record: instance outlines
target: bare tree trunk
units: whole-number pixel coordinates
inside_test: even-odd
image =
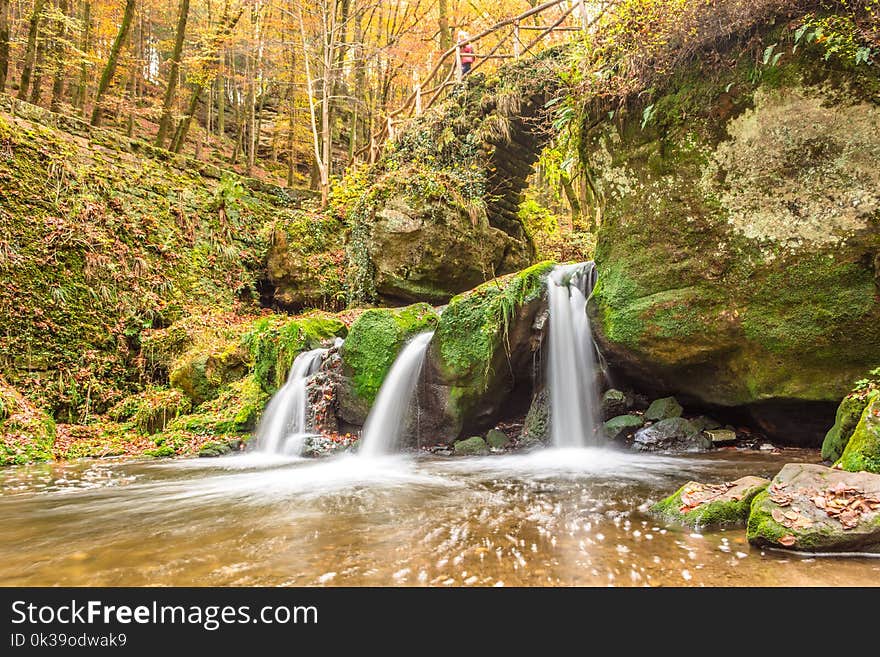
[[[171,150],[175,153],[181,152],[184,144],[203,89],[203,84],[197,82],[193,87],[186,114],[179,123],[172,142]],[[219,50],[224,38],[231,33],[243,13],[243,8],[227,20],[225,12],[217,32],[211,43],[208,57],[217,59]]]
[[[179,77],[180,63],[184,42],[189,9],[189,0],[180,0],[180,5],[174,45],[170,61],[169,76],[163,100],[163,109],[155,142],[156,147],[163,147],[167,134],[172,125],[172,110],[176,96]]]
[[[9,18],[9,0],[0,0],[0,93],[5,90],[6,81],[8,73],[9,55],[9,39],[10,35]]]
[[[45,54],[47,47],[47,37],[45,36],[42,38],[38,38],[38,44],[33,71],[33,79],[29,101],[32,104],[39,104],[42,90],[42,83],[45,66]]]
[[[66,50],[64,44],[66,38],[67,28],[66,23],[62,21],[58,29],[53,50],[53,57],[55,69],[50,106],[51,110],[57,112],[60,108],[60,104],[64,94]],[[62,16],[66,18],[68,10],[68,0],[59,0],[58,6]]]
[[[88,74],[88,66],[84,58],[80,65],[80,75],[76,93],[73,103],[83,114],[87,96]],[[82,43],[82,53],[88,53],[90,48],[91,28],[91,4],[89,0],[85,0],[83,4],[83,27],[81,43]]]
[[[117,35],[113,43],[108,60],[102,72],[99,83],[91,119],[91,125],[100,126],[103,114],[101,104],[102,98],[109,87],[115,73],[120,53],[123,45],[126,41],[134,13],[136,0],[126,0],[123,16]]]
[[[438,0],[438,16],[439,38],[439,44],[440,50],[444,52],[450,49],[452,45],[452,36],[449,21],[448,9],[447,4],[447,0]]]
[[[32,76],[37,49],[37,41],[39,26],[46,0],[35,0],[34,7],[29,19],[29,24],[27,40],[17,98],[21,101],[26,99]]]
[[[217,77],[217,97],[218,101],[217,112],[217,134],[222,140],[225,134],[225,115],[226,89],[224,76],[225,54],[221,58],[220,68]]]

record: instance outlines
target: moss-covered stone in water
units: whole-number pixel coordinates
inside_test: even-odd
[[[867,397],[867,403],[839,461],[840,466],[845,470],[853,472],[864,471],[875,473],[880,473],[880,391],[875,391]]]
[[[232,452],[232,448],[227,441],[212,441],[203,445],[199,451],[198,456],[201,457],[216,457],[225,455]]]
[[[843,399],[837,410],[834,424],[826,435],[822,445],[821,455],[824,460],[835,461],[840,458],[855,429],[869,400],[863,396],[850,394]]]
[[[491,429],[486,436],[486,441],[491,449],[502,449],[510,443],[510,440],[504,432],[496,429]]]
[[[156,458],[168,458],[176,456],[177,452],[173,446],[166,444],[158,446],[154,449],[147,450],[143,452],[144,455]]]
[[[438,318],[432,307],[424,302],[398,309],[371,309],[366,311],[352,324],[347,338],[341,350],[341,355],[354,383],[356,394],[363,399],[372,402],[400,350],[409,339],[416,334],[433,329],[437,324]]]
[[[488,447],[483,439],[479,436],[475,436],[467,439],[458,441],[454,443],[454,451],[455,455],[483,455],[488,454]]]
[[[630,414],[615,417],[610,419],[603,424],[606,436],[611,440],[615,440],[632,435],[638,429],[644,426],[644,418],[641,416]]]
[[[728,490],[716,495],[705,493],[706,486],[697,482],[688,482],[672,495],[652,506],[650,512],[667,520],[673,521],[697,528],[736,525],[745,523],[749,515],[752,500],[767,487],[769,481],[760,477],[748,476],[732,482],[733,486]],[[706,501],[694,504],[699,501],[701,495],[706,495]],[[683,499],[694,495],[697,500]]]
[[[651,421],[658,421],[667,419],[680,417],[683,411],[682,407],[674,397],[665,397],[667,398],[658,399],[652,402],[644,415],[646,420]]]

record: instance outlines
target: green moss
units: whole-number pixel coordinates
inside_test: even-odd
[[[865,471],[876,473],[880,473],[880,391],[873,391],[867,399],[867,403],[839,461],[840,466],[845,470],[854,472]]]
[[[51,460],[53,456],[53,448],[56,436],[56,426],[54,420],[44,411],[38,408],[17,391],[0,378],[0,403],[4,410],[3,417],[0,421],[0,466],[25,464],[30,462]]]
[[[764,491],[767,484],[757,485],[747,489],[739,500],[727,499],[706,502],[689,511],[680,511],[683,505],[681,496],[690,483],[682,487],[672,495],[657,503],[650,508],[650,512],[667,520],[678,522],[696,528],[727,526],[744,524],[749,516],[752,500]]]
[[[851,394],[843,399],[837,410],[834,424],[827,433],[823,442],[821,452],[822,458],[826,460],[835,461],[840,458],[853,433],[861,418],[863,412],[868,403],[868,399],[857,394]]]
[[[455,455],[459,456],[476,455],[483,455],[488,454],[488,447],[485,441],[479,436],[475,436],[473,437],[455,442],[453,447]]]
[[[541,297],[545,291],[547,273],[556,265],[551,262],[542,262],[517,273],[490,281],[469,292],[454,297],[442,314],[435,338],[439,350],[441,368],[448,380],[467,382],[470,387],[478,383],[485,390],[495,355],[506,339],[509,324],[518,308]]]
[[[400,350],[412,335],[433,329],[437,324],[438,318],[432,307],[424,302],[399,309],[370,309],[361,314],[352,325],[347,338],[341,350],[341,354],[346,366],[350,370],[356,393],[360,398],[372,402]]]
[[[614,417],[604,423],[604,428],[606,436],[611,440],[615,440],[628,434],[630,435],[643,426],[644,426],[644,418],[637,415],[628,414]]]
[[[190,400],[180,390],[150,387],[144,391],[123,400],[113,407],[108,413],[109,417],[116,422],[130,421],[133,426],[141,433],[150,434],[162,430],[168,422],[180,415],[189,412],[192,407]]]
[[[243,379],[228,385],[217,397],[198,406],[193,413],[179,416],[168,424],[167,431],[182,431],[198,435],[221,435],[246,433],[253,430],[270,396],[263,389],[255,375],[249,375]]]
[[[144,455],[156,458],[167,458],[177,456],[177,451],[173,446],[165,444],[143,452]]]

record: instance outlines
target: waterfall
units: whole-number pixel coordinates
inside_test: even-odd
[[[593,444],[598,418],[598,396],[596,388],[596,362],[591,330],[586,311],[587,300],[595,283],[596,273],[594,262],[569,265],[559,265],[552,270],[548,278],[548,291],[550,315],[549,358],[550,427],[554,447],[582,447]]]
[[[269,402],[259,424],[256,434],[256,441],[259,451],[270,453],[282,453],[292,455],[299,455],[306,434],[307,412],[307,390],[306,385],[308,377],[316,371],[328,349],[316,349],[297,354],[286,381]]]
[[[434,332],[426,332],[417,335],[404,347],[396,359],[381,386],[374,404],[363,427],[359,452],[363,457],[375,457],[393,452],[397,447],[406,423],[406,414],[409,409],[428,345]]]

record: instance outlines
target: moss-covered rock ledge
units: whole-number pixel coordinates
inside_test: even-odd
[[[653,389],[677,394],[687,402],[747,407],[763,429],[779,441],[818,445],[826,427],[827,404],[836,403],[850,390],[850,382],[880,360],[880,172],[880,93],[880,68],[826,50],[828,43],[802,43],[794,50],[794,29],[773,27],[757,35],[762,48],[774,44],[779,57],[762,65],[746,42],[728,44],[722,65],[714,51],[679,70],[667,85],[643,105],[600,122],[584,141],[583,160],[595,178],[603,213],[595,258],[600,276],[589,307],[601,349],[616,373]]]
[[[690,481],[672,495],[651,507],[649,511],[665,520],[679,523],[696,528],[745,524],[748,517],[752,500],[770,484],[769,480],[760,477],[746,476],[731,482],[719,484],[707,484]]]

